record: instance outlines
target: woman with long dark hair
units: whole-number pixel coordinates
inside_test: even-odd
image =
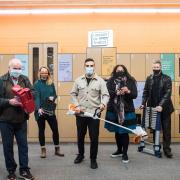
[[[134,106],[133,101],[137,96],[137,91],[136,80],[129,73],[127,69],[124,65],[116,65],[113,70],[110,78],[107,82],[107,87],[110,95],[110,99],[108,104],[107,106],[106,119],[110,121],[124,126],[130,128],[135,129],[136,125],[136,119],[135,110]],[[113,132],[115,132],[115,137],[117,146],[117,150],[113,153],[112,152],[111,157],[117,157],[122,156],[122,160],[125,164],[129,162],[127,151],[128,151],[129,141],[129,132],[128,131],[113,125],[106,123],[105,122],[105,127],[108,131]]]

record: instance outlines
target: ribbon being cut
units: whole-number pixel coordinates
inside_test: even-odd
[[[96,109],[94,113],[94,114],[88,112],[84,112],[82,111],[79,113],[76,112],[76,106],[74,104],[70,104],[68,110],[67,115],[80,115],[88,117],[90,117],[96,120],[100,120],[111,124],[115,126],[119,127],[128,131],[134,134],[135,134],[134,141],[134,143],[139,143],[142,139],[146,139],[147,138],[147,134],[146,131],[143,130],[142,127],[137,125],[135,129],[131,129],[126,127],[119,124],[117,124],[102,118],[100,118],[100,114],[101,112],[99,108]]]

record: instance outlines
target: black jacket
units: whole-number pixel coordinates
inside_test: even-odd
[[[9,104],[9,99],[15,98],[14,97],[14,95],[11,89],[13,87],[13,83],[9,75],[9,73],[6,74],[0,77],[0,120],[1,122],[16,123],[20,123],[28,119],[29,117],[29,115],[25,113],[21,107],[16,107]],[[18,83],[21,87],[26,87],[31,89],[34,94],[34,92],[32,86],[29,80],[26,76],[22,75],[20,75]]]
[[[170,77],[169,76],[162,73],[161,72],[159,86],[157,94],[160,99],[159,104],[157,105],[162,106],[163,110],[162,113],[169,114],[171,114],[174,110],[174,108],[171,100],[172,86],[172,82]],[[151,107],[151,102],[152,98],[151,98],[153,82],[153,75],[149,75],[146,80],[144,89],[143,94],[142,101],[142,105]]]
[[[124,105],[124,111],[127,112],[134,112],[135,110],[133,102],[133,98],[134,100],[137,96],[137,89],[136,82],[130,79],[128,79],[126,83],[127,88],[130,90],[130,94],[127,94],[123,95]],[[114,100],[117,95],[116,94],[116,85],[114,81],[114,79],[112,76],[107,82],[107,88],[109,92],[110,96],[110,99],[107,106],[107,110],[111,111],[115,111],[114,106]]]

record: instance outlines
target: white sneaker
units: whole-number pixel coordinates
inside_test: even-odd
[[[129,162],[128,155],[127,154],[123,154],[122,157],[122,162],[124,163],[128,163]]]

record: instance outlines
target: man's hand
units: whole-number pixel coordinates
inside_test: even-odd
[[[138,108],[143,109],[144,109],[144,105],[142,105]]]
[[[104,104],[100,104],[100,106],[99,107],[102,112],[105,108],[105,105]]]
[[[75,113],[78,114],[80,114],[81,110],[80,106],[77,106],[75,109]]]
[[[22,106],[22,103],[17,100],[17,98],[14,98],[9,100],[9,104],[13,106]]]
[[[39,115],[43,115],[44,111],[41,107],[38,111]]]
[[[162,112],[163,109],[162,106],[156,106],[155,110],[158,112]]]

